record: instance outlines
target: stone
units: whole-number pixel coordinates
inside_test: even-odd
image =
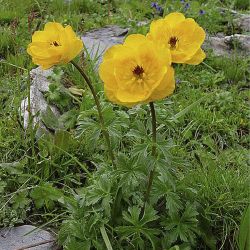
[[[250,15],[248,14],[241,14],[239,17],[234,20],[234,22],[240,31],[245,32],[250,32]]]
[[[114,25],[110,25],[103,28],[93,30],[84,34],[82,38],[82,39],[84,43],[85,47],[89,54],[91,59],[94,60],[96,67],[99,65],[102,59],[102,56],[105,51],[112,46],[117,44],[121,44],[127,34],[129,29],[127,28],[122,28],[118,26]]]
[[[234,19],[233,22],[237,29],[242,32],[250,32],[250,16],[249,12],[244,14],[242,14],[234,10],[230,9],[222,8],[218,8],[218,9],[223,16],[226,13],[230,13]]]
[[[205,42],[204,47],[208,49],[209,48],[211,48],[212,49],[214,54],[219,56],[224,55],[229,53],[229,47],[226,43],[225,45],[224,38],[222,37],[208,37]]]
[[[238,34],[234,34],[236,35],[226,36],[224,39],[226,44],[227,44],[231,47],[233,47],[234,42],[236,43],[241,51],[247,54],[250,53],[250,36],[246,35]]]
[[[230,9],[220,7],[216,8],[219,10],[222,15],[224,15],[224,14],[229,12],[231,14],[234,16],[240,15],[239,14],[237,11]]]
[[[55,238],[52,234],[47,231],[39,229],[34,226],[28,225],[22,225],[24,226],[13,227],[15,228],[0,229],[0,250],[22,250],[26,249],[35,250],[53,250],[57,249],[56,245],[55,244]]]
[[[136,25],[139,27],[140,27],[144,26],[149,25],[150,22],[148,21],[139,21],[139,23],[138,21]]]
[[[250,51],[250,36],[246,35],[238,34],[233,34],[235,35],[227,36],[217,36],[215,37],[211,36],[207,36],[204,47],[208,49],[209,48],[211,48],[215,54],[219,56],[224,55],[230,55],[235,52],[234,45],[235,43],[237,50],[237,52],[242,55],[247,55]]]
[[[43,70],[39,67],[36,68],[31,70],[30,73],[31,84],[30,91],[31,113],[34,118],[33,119],[33,126],[35,126],[38,122],[40,128],[45,128],[40,119],[40,115],[41,113],[46,111],[49,106],[55,115],[55,116],[59,116],[60,114],[59,110],[53,105],[49,105],[46,100],[43,94],[45,92],[49,90],[49,83],[50,85],[48,78],[52,73],[52,69],[47,70]],[[27,129],[29,122],[28,101],[28,97],[24,99],[23,99],[21,103],[21,108],[20,106],[22,117],[23,115],[23,125],[25,129]]]

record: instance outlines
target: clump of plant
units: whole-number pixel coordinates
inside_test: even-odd
[[[205,32],[192,18],[186,18],[182,13],[172,13],[163,18],[152,22],[148,35],[135,34],[129,35],[123,44],[111,47],[105,54],[99,69],[99,75],[104,84],[104,91],[107,98],[114,106],[104,100],[102,95],[96,92],[96,87],[87,73],[74,59],[83,48],[82,42],[75,34],[70,26],[63,27],[60,23],[53,22],[47,23],[43,31],[35,32],[27,50],[32,57],[34,63],[46,69],[59,64],[71,63],[83,78],[91,93],[84,98],[77,124],[76,135],[77,139],[84,142],[84,149],[89,158],[83,163],[70,155],[64,147],[70,138],[68,133],[58,131],[63,128],[59,123],[54,140],[54,146],[47,148],[64,153],[81,168],[77,181],[83,184],[75,190],[70,189],[69,195],[58,192],[49,184],[45,184],[32,192],[31,196],[39,209],[45,204],[48,208],[53,207],[56,200],[66,207],[69,215],[64,221],[59,234],[59,243],[69,250],[84,249],[191,249],[199,247],[199,241],[211,249],[216,249],[216,241],[207,219],[206,208],[196,196],[199,191],[199,182],[194,186],[183,185],[181,167],[174,154],[176,145],[167,132],[165,125],[158,122],[167,106],[165,102],[158,106],[156,102],[170,96],[174,92],[175,83],[173,63],[193,65],[199,64],[207,57],[201,47],[205,37]],[[48,95],[49,100],[56,102],[63,107],[68,105],[59,83],[53,83],[50,88]],[[204,146],[212,146],[212,138],[203,138]],[[168,122],[173,128],[181,113]],[[224,79],[222,75],[215,74],[216,84]],[[55,175],[60,170],[55,160],[56,171],[47,175]],[[198,149],[194,157],[201,158]],[[188,107],[191,109],[203,99]],[[45,142],[43,137],[40,142]]]

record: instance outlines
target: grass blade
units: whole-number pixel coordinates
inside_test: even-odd
[[[100,229],[103,239],[108,250],[113,250],[112,246],[111,245],[110,241],[106,232],[106,230],[104,226],[104,224],[101,228],[100,226]]]

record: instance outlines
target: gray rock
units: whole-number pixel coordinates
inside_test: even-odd
[[[141,21],[137,22],[136,26],[137,25],[139,27],[140,27],[144,26],[149,25],[150,22],[147,20],[145,21]]]
[[[204,47],[207,48],[211,48],[213,50],[214,54],[220,56],[220,55],[224,55],[229,53],[229,47],[226,43],[225,45],[224,38],[222,37],[208,37],[205,42]]]
[[[223,8],[218,8],[222,15],[229,12],[234,18],[233,22],[237,27],[240,31],[245,32],[250,32],[250,15],[249,13],[245,14],[242,14],[234,10]]]
[[[45,112],[48,107],[48,105],[56,116],[59,116],[59,111],[55,106],[51,105],[49,105],[44,97],[43,93],[49,90],[49,82],[47,78],[52,74],[52,69],[47,70],[43,70],[39,67],[32,70],[31,70],[30,74],[31,82],[30,94],[31,108],[31,113],[34,118],[33,119],[33,125],[35,125],[40,122],[39,127],[44,128],[45,128],[42,123],[41,123],[39,114],[43,112]],[[28,101],[28,97],[24,99],[23,99],[21,103],[21,113],[23,117],[23,124],[25,129],[27,129],[29,122]]]
[[[128,32],[127,28],[125,29],[115,25],[111,25],[113,26],[107,26],[103,28],[93,30],[89,32],[85,33],[82,39],[91,59],[95,61],[97,66],[99,65],[102,59],[102,56],[105,51],[112,46],[117,44],[121,44],[123,41]]]
[[[22,226],[0,230],[0,250],[22,250],[26,249],[35,250],[49,250],[56,249],[54,236],[50,233],[48,231],[42,230],[30,225],[24,225]],[[32,230],[36,230],[32,232],[31,233]]]
[[[231,9],[219,7],[217,8],[223,16],[225,13],[229,13],[233,15],[234,16],[236,16],[240,14],[236,11]]]
[[[243,52],[246,52],[247,55],[250,51],[250,36],[246,35],[238,34],[234,34],[236,35],[226,36],[224,39],[226,44],[227,44],[232,47],[233,47],[234,42],[238,45],[239,49]]]
[[[210,37],[212,36],[207,36],[207,38],[205,42],[205,48],[211,48],[215,54],[219,56],[222,55],[229,55],[235,52],[235,46],[236,48],[238,53],[242,55],[247,55],[250,51],[250,36],[246,35],[236,34],[235,35],[220,37],[222,36]]]
[[[242,14],[238,17],[240,18],[235,19],[234,22],[239,29],[243,32],[250,32],[250,15],[248,14]]]

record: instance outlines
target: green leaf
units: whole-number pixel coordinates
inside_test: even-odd
[[[198,219],[199,221],[199,225],[200,235],[203,240],[208,247],[212,250],[216,250],[216,238],[212,231],[212,229],[209,221],[204,214],[200,215]]]
[[[30,195],[34,200],[37,208],[41,208],[44,205],[48,208],[50,209],[54,207],[54,201],[59,201],[64,196],[62,192],[58,189],[53,187],[52,184],[48,183],[42,184],[44,185],[39,186],[32,191]]]
[[[56,130],[54,138],[54,144],[61,149],[65,150],[66,151],[67,151],[71,144],[71,140],[72,140],[70,133],[66,131],[62,130],[58,129],[60,130]],[[60,153],[62,153],[63,152],[58,149],[57,151]]]
[[[166,220],[161,224],[166,227],[168,238],[168,243],[171,244],[175,243],[179,239],[184,242],[186,242],[190,244],[194,244],[197,232],[198,233],[199,232],[198,227],[198,222],[197,218],[198,214],[195,204],[193,204],[187,203],[184,211],[178,213],[177,210],[170,218],[166,218]]]
[[[65,129],[71,129],[75,127],[77,119],[78,111],[74,109],[69,111],[64,113],[64,114],[60,116],[59,121],[61,123],[64,125]]]
[[[177,120],[183,116],[187,113],[189,112],[202,101],[206,98],[207,98],[208,95],[205,96],[199,99],[190,105],[185,108],[181,111],[176,114],[169,119],[175,121]]]
[[[17,209],[21,208],[22,209],[26,207],[31,201],[31,200],[27,198],[27,193],[23,192],[21,193],[20,193],[16,195],[14,200],[13,201],[13,209]]]
[[[12,162],[8,163],[0,163],[0,168],[1,168],[7,172],[7,173],[12,174],[21,174],[22,172],[21,170],[22,166],[21,162]]]
[[[108,237],[106,230],[104,226],[103,226],[101,227],[100,228],[101,234],[105,243],[106,246],[108,250],[113,250],[112,246]]]
[[[141,209],[139,207],[133,206],[134,207],[129,207],[128,212],[123,212],[123,217],[126,222],[130,224],[131,225],[127,225],[116,227],[116,231],[120,233],[122,238],[131,238],[131,241],[141,249],[144,249],[145,238],[148,239],[152,246],[152,249],[156,249],[157,244],[159,240],[156,236],[160,233],[160,230],[153,228],[149,226],[149,223],[154,221],[158,219],[156,212],[152,207],[148,206],[145,207],[145,210],[142,218],[140,218],[141,213]]]
[[[250,248],[250,206],[248,206],[243,215],[242,218],[240,226],[238,241],[239,245],[239,249],[242,250],[249,250]]]
[[[84,96],[83,95],[85,91],[85,90],[74,87],[69,87],[68,90],[69,90],[71,94],[80,96]]]
[[[7,182],[3,181],[0,181],[0,194],[4,192],[5,187],[7,186]]]
[[[146,206],[145,209],[142,219],[140,221],[140,225],[143,226],[148,223],[154,221],[158,219],[159,217],[160,216],[156,215],[157,212],[150,206]]]
[[[50,107],[48,106],[45,112],[42,112],[41,117],[42,121],[45,125],[46,127],[50,129],[55,130],[59,128],[60,128],[60,126],[58,120],[58,119],[52,111]]]

